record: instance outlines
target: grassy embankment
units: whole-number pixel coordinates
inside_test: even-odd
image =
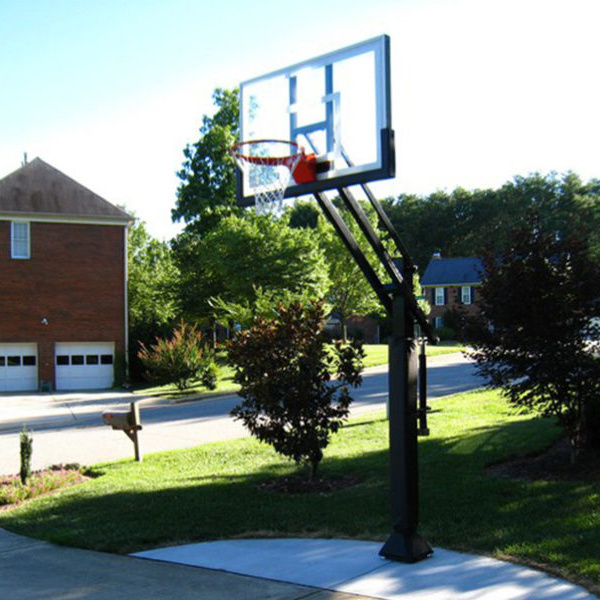
[[[69,545],[121,553],[172,544],[237,537],[291,536],[346,537],[383,541],[389,532],[389,504],[387,424],[382,413],[356,418],[335,435],[322,464],[322,475],[329,478],[354,477],[354,485],[329,493],[287,494],[263,490],[259,484],[294,472],[295,467],[274,453],[273,449],[250,438],[204,445],[194,449],[148,455],[142,464],[127,461],[95,466],[95,479],[42,498],[34,499],[12,510],[0,513],[0,526],[27,535]],[[421,495],[421,534],[435,546],[490,555],[539,566],[577,582],[583,582],[596,592],[600,591],[600,483],[524,481],[497,478],[488,473],[485,466],[514,455],[539,451],[561,436],[554,422],[512,413],[496,391],[477,391],[430,401],[437,410],[430,418],[431,436],[420,440]]]

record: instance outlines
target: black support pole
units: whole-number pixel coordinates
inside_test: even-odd
[[[405,298],[401,295],[396,295],[393,300],[393,331],[389,341],[389,422],[392,520],[392,533],[380,551],[380,555],[386,558],[398,561],[411,563],[419,561],[432,554],[431,546],[417,533],[419,504],[418,483],[417,406],[417,352],[413,320],[406,309]]]
[[[430,432],[427,423],[427,413],[428,409],[427,404],[427,370],[426,347],[425,339],[420,341],[421,345],[419,355],[419,397],[418,420],[419,424],[418,429],[418,435],[428,436]]]
[[[349,192],[341,188],[340,195],[392,280],[391,284],[384,286],[339,212],[324,193],[313,194],[330,222],[369,282],[388,313],[392,318],[392,334],[389,341],[389,422],[391,481],[392,532],[379,554],[391,560],[412,563],[421,560],[432,554],[431,546],[417,533],[419,507],[417,423],[419,412],[417,405],[417,342],[415,334],[415,318],[420,323],[429,337],[435,340],[430,326],[416,302],[412,284],[413,264],[409,257],[397,262],[389,256],[376,231],[367,221],[367,217]]]

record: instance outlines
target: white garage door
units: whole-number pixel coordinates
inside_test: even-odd
[[[55,353],[56,390],[103,389],[112,387],[114,380],[114,343],[108,342],[101,342],[91,343],[56,343]]]
[[[37,344],[33,343],[22,343],[20,344],[0,344],[0,391],[36,391],[38,388]]]

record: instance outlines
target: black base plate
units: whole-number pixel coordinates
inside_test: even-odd
[[[420,536],[416,533],[408,534],[404,534],[393,532],[390,536],[380,551],[379,555],[391,560],[402,562],[411,563],[420,561],[428,557],[433,554],[433,550],[427,542]]]

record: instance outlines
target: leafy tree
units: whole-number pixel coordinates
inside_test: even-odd
[[[257,298],[257,288],[276,297],[277,293],[291,293],[315,298],[323,295],[328,282],[325,262],[322,250],[315,244],[310,232],[306,230],[289,228],[285,216],[277,220],[269,215],[256,215],[250,212],[245,218],[233,216],[222,219],[214,229],[201,238],[196,237],[189,243],[175,248],[178,263],[182,272],[181,281],[182,296],[186,314],[195,319],[211,310],[211,300],[215,298],[228,302],[252,306]]]
[[[217,322],[222,324],[233,323],[243,329],[249,329],[257,317],[271,319],[277,316],[279,304],[289,305],[295,302],[308,303],[313,294],[306,290],[291,291],[286,289],[264,290],[260,287],[255,287],[255,298],[249,300],[247,299],[239,302],[227,301],[221,297],[211,298],[210,303]]]
[[[589,340],[598,340],[600,333],[599,321],[600,273],[596,264],[589,259],[587,243],[575,237],[565,238],[544,229],[541,220],[536,217],[513,235],[511,244],[500,258],[496,253],[489,253],[484,257],[485,278],[480,290],[481,316],[468,324],[469,339],[474,349],[472,353],[481,374],[489,378],[490,385],[500,386],[511,403],[519,408],[557,417],[570,439],[573,461],[584,444],[591,442],[600,422],[600,358]]]
[[[241,209],[236,207],[235,177],[235,161],[229,153],[229,149],[239,139],[239,98],[238,91],[217,88],[212,96],[217,110],[212,116],[203,115],[200,138],[193,146],[188,144],[184,150],[185,161],[177,175],[181,181],[177,194],[176,206],[172,211],[172,217],[174,221],[184,220],[187,225],[186,229],[202,235],[214,228],[221,218],[233,214],[239,214]]]
[[[347,334],[347,320],[353,315],[363,315],[375,313],[379,313],[382,309],[374,291],[360,268],[356,263],[341,239],[330,224],[324,217],[320,215],[316,231],[318,245],[323,251],[326,257],[330,282],[326,297],[333,309],[337,312],[342,323],[342,334],[345,342]],[[351,232],[358,240],[367,258],[374,269],[380,276],[381,280],[385,282],[385,273],[380,261],[364,238],[358,226],[352,218],[344,218]],[[363,207],[372,218],[369,209]],[[342,213],[346,212],[338,207]]]
[[[277,452],[298,462],[310,465],[310,479],[315,480],[318,467],[331,435],[337,431],[348,414],[351,399],[348,386],[357,387],[361,382],[362,359],[365,354],[359,344],[337,345],[332,353],[328,352],[324,332],[324,312],[322,304],[314,302],[305,307],[297,302],[287,307],[279,305],[279,316],[274,319],[257,319],[250,330],[242,331],[228,346],[229,358],[235,368],[234,380],[241,385],[239,394],[243,399],[242,403],[232,411],[232,415],[243,422],[250,432],[261,441],[271,444]]]
[[[296,201],[293,206],[288,210],[290,227],[295,228],[307,228],[316,229],[321,213],[319,209],[314,202],[304,201]]]
[[[448,241],[457,238],[454,230],[456,221],[447,194],[443,192],[437,192],[427,197],[422,197],[415,195],[401,195],[397,199],[384,201],[382,205],[406,246],[410,249],[412,257],[422,273],[427,265],[433,251],[440,250],[446,255]]]
[[[148,233],[143,222],[138,221],[129,229],[128,248],[128,285],[130,374],[135,378],[140,377],[142,370],[137,355],[140,341],[148,344],[158,335],[166,334],[170,330],[171,324],[180,311],[178,292],[179,272],[175,265],[171,251],[167,244],[153,238]]]
[[[596,259],[600,258],[600,183],[596,179],[584,184],[575,173],[567,173],[560,177],[554,173],[544,176],[537,172],[525,177],[518,176],[498,189],[475,190],[471,191],[459,188],[450,193],[438,191],[426,197],[411,195],[402,195],[395,199],[387,199],[384,203],[386,211],[408,247],[422,273],[434,250],[440,250],[444,256],[481,256],[491,242],[498,253],[509,244],[512,232],[527,222],[529,211],[536,210],[543,226],[566,237],[575,232],[590,240],[590,249]]]
[[[190,325],[182,321],[174,331],[171,339],[157,338],[154,344],[150,345],[140,344],[139,358],[147,370],[146,375],[149,380],[162,384],[174,383],[179,390],[185,390],[193,380],[199,379],[208,389],[214,389],[216,385],[214,358],[203,338],[202,334],[194,325]]]

